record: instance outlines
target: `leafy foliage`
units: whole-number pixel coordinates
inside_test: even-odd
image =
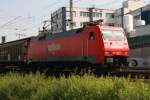
[[[79,76],[73,75],[69,77],[66,78],[62,76],[63,77],[58,78],[52,77],[45,77],[45,76],[38,73],[36,74],[22,75],[18,74],[14,74],[10,73],[12,74],[2,75],[0,77],[0,100],[150,100],[150,86],[149,81],[139,80],[133,81],[129,79],[131,78],[125,79],[126,78],[108,77],[102,77],[98,78],[94,76],[90,75],[86,75],[81,77]]]

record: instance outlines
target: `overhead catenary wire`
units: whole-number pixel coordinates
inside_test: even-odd
[[[2,25],[1,24],[0,28],[2,28],[9,24],[9,23],[13,23],[11,22],[17,20],[22,16],[18,16],[8,21]]]
[[[52,6],[56,6],[57,4],[62,4],[61,7],[62,7],[62,5],[64,5],[64,7],[67,7],[68,4],[68,1],[67,2],[65,2],[62,0],[62,2],[59,1],[49,5],[49,6],[51,6],[52,9],[51,10],[49,10],[49,12],[52,12],[54,9],[57,9],[55,7]],[[49,16],[49,18],[50,18],[51,15],[48,13],[42,16],[42,17]],[[76,0],[75,1],[73,0],[73,3],[76,3],[82,0]],[[41,21],[39,23],[42,23],[43,21]],[[44,19],[44,20],[47,20],[47,19]],[[46,8],[49,7],[48,6]],[[63,4],[62,3],[63,3]],[[53,7],[53,8],[52,7]],[[49,19],[48,19],[49,20]],[[49,25],[50,26],[50,25]]]
[[[61,2],[58,0],[57,1],[45,7],[43,7],[45,8],[41,10],[44,10],[42,12],[49,7],[53,8],[50,10],[45,14],[43,16],[43,13],[41,17],[40,15],[41,18],[49,15],[49,19],[50,17],[50,16],[49,12],[53,12],[52,11],[55,7],[54,6],[58,5],[56,4],[61,4],[62,5],[67,6],[67,3],[62,0]],[[13,22],[19,20],[18,17],[18,15],[16,19],[16,17],[12,20],[10,20],[2,25],[1,24],[0,28],[7,27],[7,25],[12,24],[13,24]],[[35,25],[33,27],[37,27],[36,26],[38,27],[40,22],[41,25],[42,21],[41,21],[39,22]],[[81,1],[79,0],[75,0],[77,1],[73,1],[76,2]],[[32,28],[32,27],[29,27],[29,29]],[[29,26],[28,24],[27,26]],[[64,5],[64,4],[65,4],[66,5]],[[40,12],[40,14],[41,14],[41,13]],[[40,19],[40,18],[39,17],[39,19]],[[16,23],[17,22],[15,22],[15,23]],[[15,25],[14,24],[14,26],[15,26]]]
[[[22,21],[19,21],[21,20],[17,17],[19,16],[14,16],[15,18],[9,20],[0,26],[1,27],[0,30],[4,30],[0,32],[7,33],[15,33],[19,34],[23,32],[26,33],[24,32],[30,31],[30,34],[32,30],[32,34],[33,33],[32,29],[33,31],[36,27],[38,31],[38,27],[42,24],[43,20],[42,21],[39,19],[44,19],[45,21],[46,16],[49,16],[49,20],[50,18],[50,13],[54,10],[61,5],[62,7],[62,5],[67,6],[68,3],[66,3],[67,1],[64,2],[63,0],[61,1],[57,1],[49,5],[44,7],[42,10],[43,11],[40,11],[39,15],[40,15],[42,16],[38,16],[38,18],[39,22],[37,22],[33,25],[34,24],[26,24],[22,25]],[[50,10],[48,11],[46,10],[49,6]],[[18,23],[20,23],[19,25],[18,27]],[[44,12],[44,14],[42,13],[41,12]],[[12,32],[13,27],[14,29]],[[79,0],[75,0],[77,1]],[[23,17],[22,15],[21,17]],[[5,26],[5,30],[4,28]],[[20,26],[22,27],[19,27]],[[26,28],[23,28],[24,27]],[[6,31],[7,30],[9,31]]]
[[[45,7],[44,9],[41,10],[46,11],[46,12],[43,13],[41,14],[41,12],[37,18],[37,19],[41,19],[40,21],[38,21],[36,25],[34,25],[34,28],[36,26],[38,27],[39,23],[41,24],[44,20],[48,20],[45,17],[48,16],[50,20],[50,15],[52,15],[49,12],[52,12],[56,8],[54,6],[57,6],[58,4],[62,4],[63,5],[67,3],[62,0],[62,1],[57,1],[57,2],[55,2],[49,5],[50,5]],[[50,7],[50,10],[49,11],[47,11],[45,9],[47,9],[48,7]],[[44,20],[42,20],[44,18]],[[61,3],[64,3],[64,4]],[[51,9],[51,8],[53,8]],[[41,20],[42,20],[42,21]]]
[[[1,25],[0,28],[1,29],[5,28],[3,27],[7,27],[11,24],[15,24],[14,23],[16,24],[16,21],[19,20],[20,17],[23,17],[21,16],[14,16],[12,17],[16,17],[12,19],[7,21],[8,22],[3,22],[5,23]],[[58,3],[60,3],[60,1],[56,1],[58,2],[55,2],[48,6],[50,6],[51,7],[57,4]],[[9,16],[7,16],[0,16],[4,18],[7,17]],[[29,26],[28,24],[27,26]],[[10,29],[9,27],[8,29]],[[38,24],[37,23],[37,25],[38,25]],[[35,28],[35,25],[34,26]],[[14,25],[14,26],[15,26],[15,25]]]
[[[17,27],[17,25],[15,24],[22,22],[20,21],[19,20],[21,19],[17,18],[19,19],[15,18],[11,20],[10,20],[2,25],[0,27],[2,27],[0,29],[2,29],[4,27],[8,28],[6,29],[9,30],[11,29],[6,27],[8,27],[10,26],[10,25],[14,27],[14,31],[20,32],[24,32],[29,30],[33,30],[33,28],[37,28],[38,31],[38,27],[42,24],[42,21],[41,20],[35,24],[34,25],[30,24],[31,25],[27,24],[29,25],[24,25],[21,27]],[[47,6],[43,7],[42,11],[43,9],[43,11],[40,12],[44,12],[47,14],[44,14],[39,13],[39,16],[40,14],[42,15],[37,18],[39,19],[43,19],[46,20],[45,17],[48,16],[49,16],[50,19],[50,12],[52,12],[55,8],[56,10],[56,6],[57,8],[59,3],[62,7],[62,5],[67,6],[68,2],[67,4],[65,0],[65,2],[63,1],[64,0],[60,1],[59,0]],[[81,0],[77,0],[75,1],[73,0],[74,2],[75,3],[79,1]],[[45,10],[48,8],[50,8],[50,10],[48,11]],[[17,22],[16,23],[17,20],[19,21]],[[24,27],[26,28],[21,28]]]

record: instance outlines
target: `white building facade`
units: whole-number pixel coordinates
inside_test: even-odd
[[[52,33],[63,32],[69,30],[70,30],[70,21],[69,23],[70,17],[70,13],[69,8],[65,7],[63,7],[59,9],[51,14],[51,27]],[[73,8],[73,29],[79,28],[83,26],[83,23],[88,22],[89,22],[90,18],[89,8]],[[100,9],[94,8],[93,11],[93,20],[97,20],[102,19],[105,21],[101,24],[105,25],[114,26],[115,24],[114,14],[114,10],[108,9]]]
[[[119,26],[123,27],[123,16],[129,14],[133,16],[134,22],[133,20],[134,27],[135,29],[136,25],[137,20],[144,20],[146,21],[146,25],[148,25],[150,22],[149,23],[150,13],[149,15],[150,11],[150,5],[146,5],[145,7],[144,2],[144,0],[127,0],[123,2],[123,7],[116,10],[115,13],[115,26]]]

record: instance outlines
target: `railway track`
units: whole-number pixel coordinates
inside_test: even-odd
[[[103,75],[104,76],[110,76],[125,77],[137,78],[150,79],[150,67],[121,67],[119,68],[114,68],[116,69],[112,68],[109,69],[105,68],[101,68],[96,70],[96,73],[93,73],[99,77]],[[19,69],[19,67],[10,66],[8,67],[4,68],[6,69],[2,69],[1,68],[0,73],[4,74],[10,72],[16,72],[26,74],[33,72],[34,73],[39,72],[51,75],[56,75],[54,74],[59,75],[59,74],[62,75],[69,75],[73,73],[74,74],[80,75],[81,72],[82,74],[83,75],[85,73],[91,73],[93,74],[92,70],[91,72],[89,71],[82,72],[83,71],[79,72],[76,73],[72,71],[66,71],[62,72],[58,71],[54,72],[49,69],[47,71],[45,70],[41,71],[40,69],[37,69],[33,71],[29,69],[30,70],[26,71]]]
[[[149,68],[147,67],[128,67],[124,68],[120,68],[116,69],[113,71],[109,72],[110,75],[115,76],[120,76],[118,77],[122,76],[124,77],[139,78],[150,79],[150,66]]]

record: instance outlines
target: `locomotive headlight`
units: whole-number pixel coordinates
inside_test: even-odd
[[[111,52],[107,52],[106,50],[105,55],[111,55],[112,53]]]
[[[128,55],[128,52],[123,53],[126,55]]]
[[[109,62],[113,62],[113,58],[107,58],[106,61]]]
[[[116,52],[116,55],[120,55],[122,53],[120,52]],[[114,54],[115,54],[115,53],[114,52]]]
[[[105,52],[105,55],[109,55],[109,52]]]

